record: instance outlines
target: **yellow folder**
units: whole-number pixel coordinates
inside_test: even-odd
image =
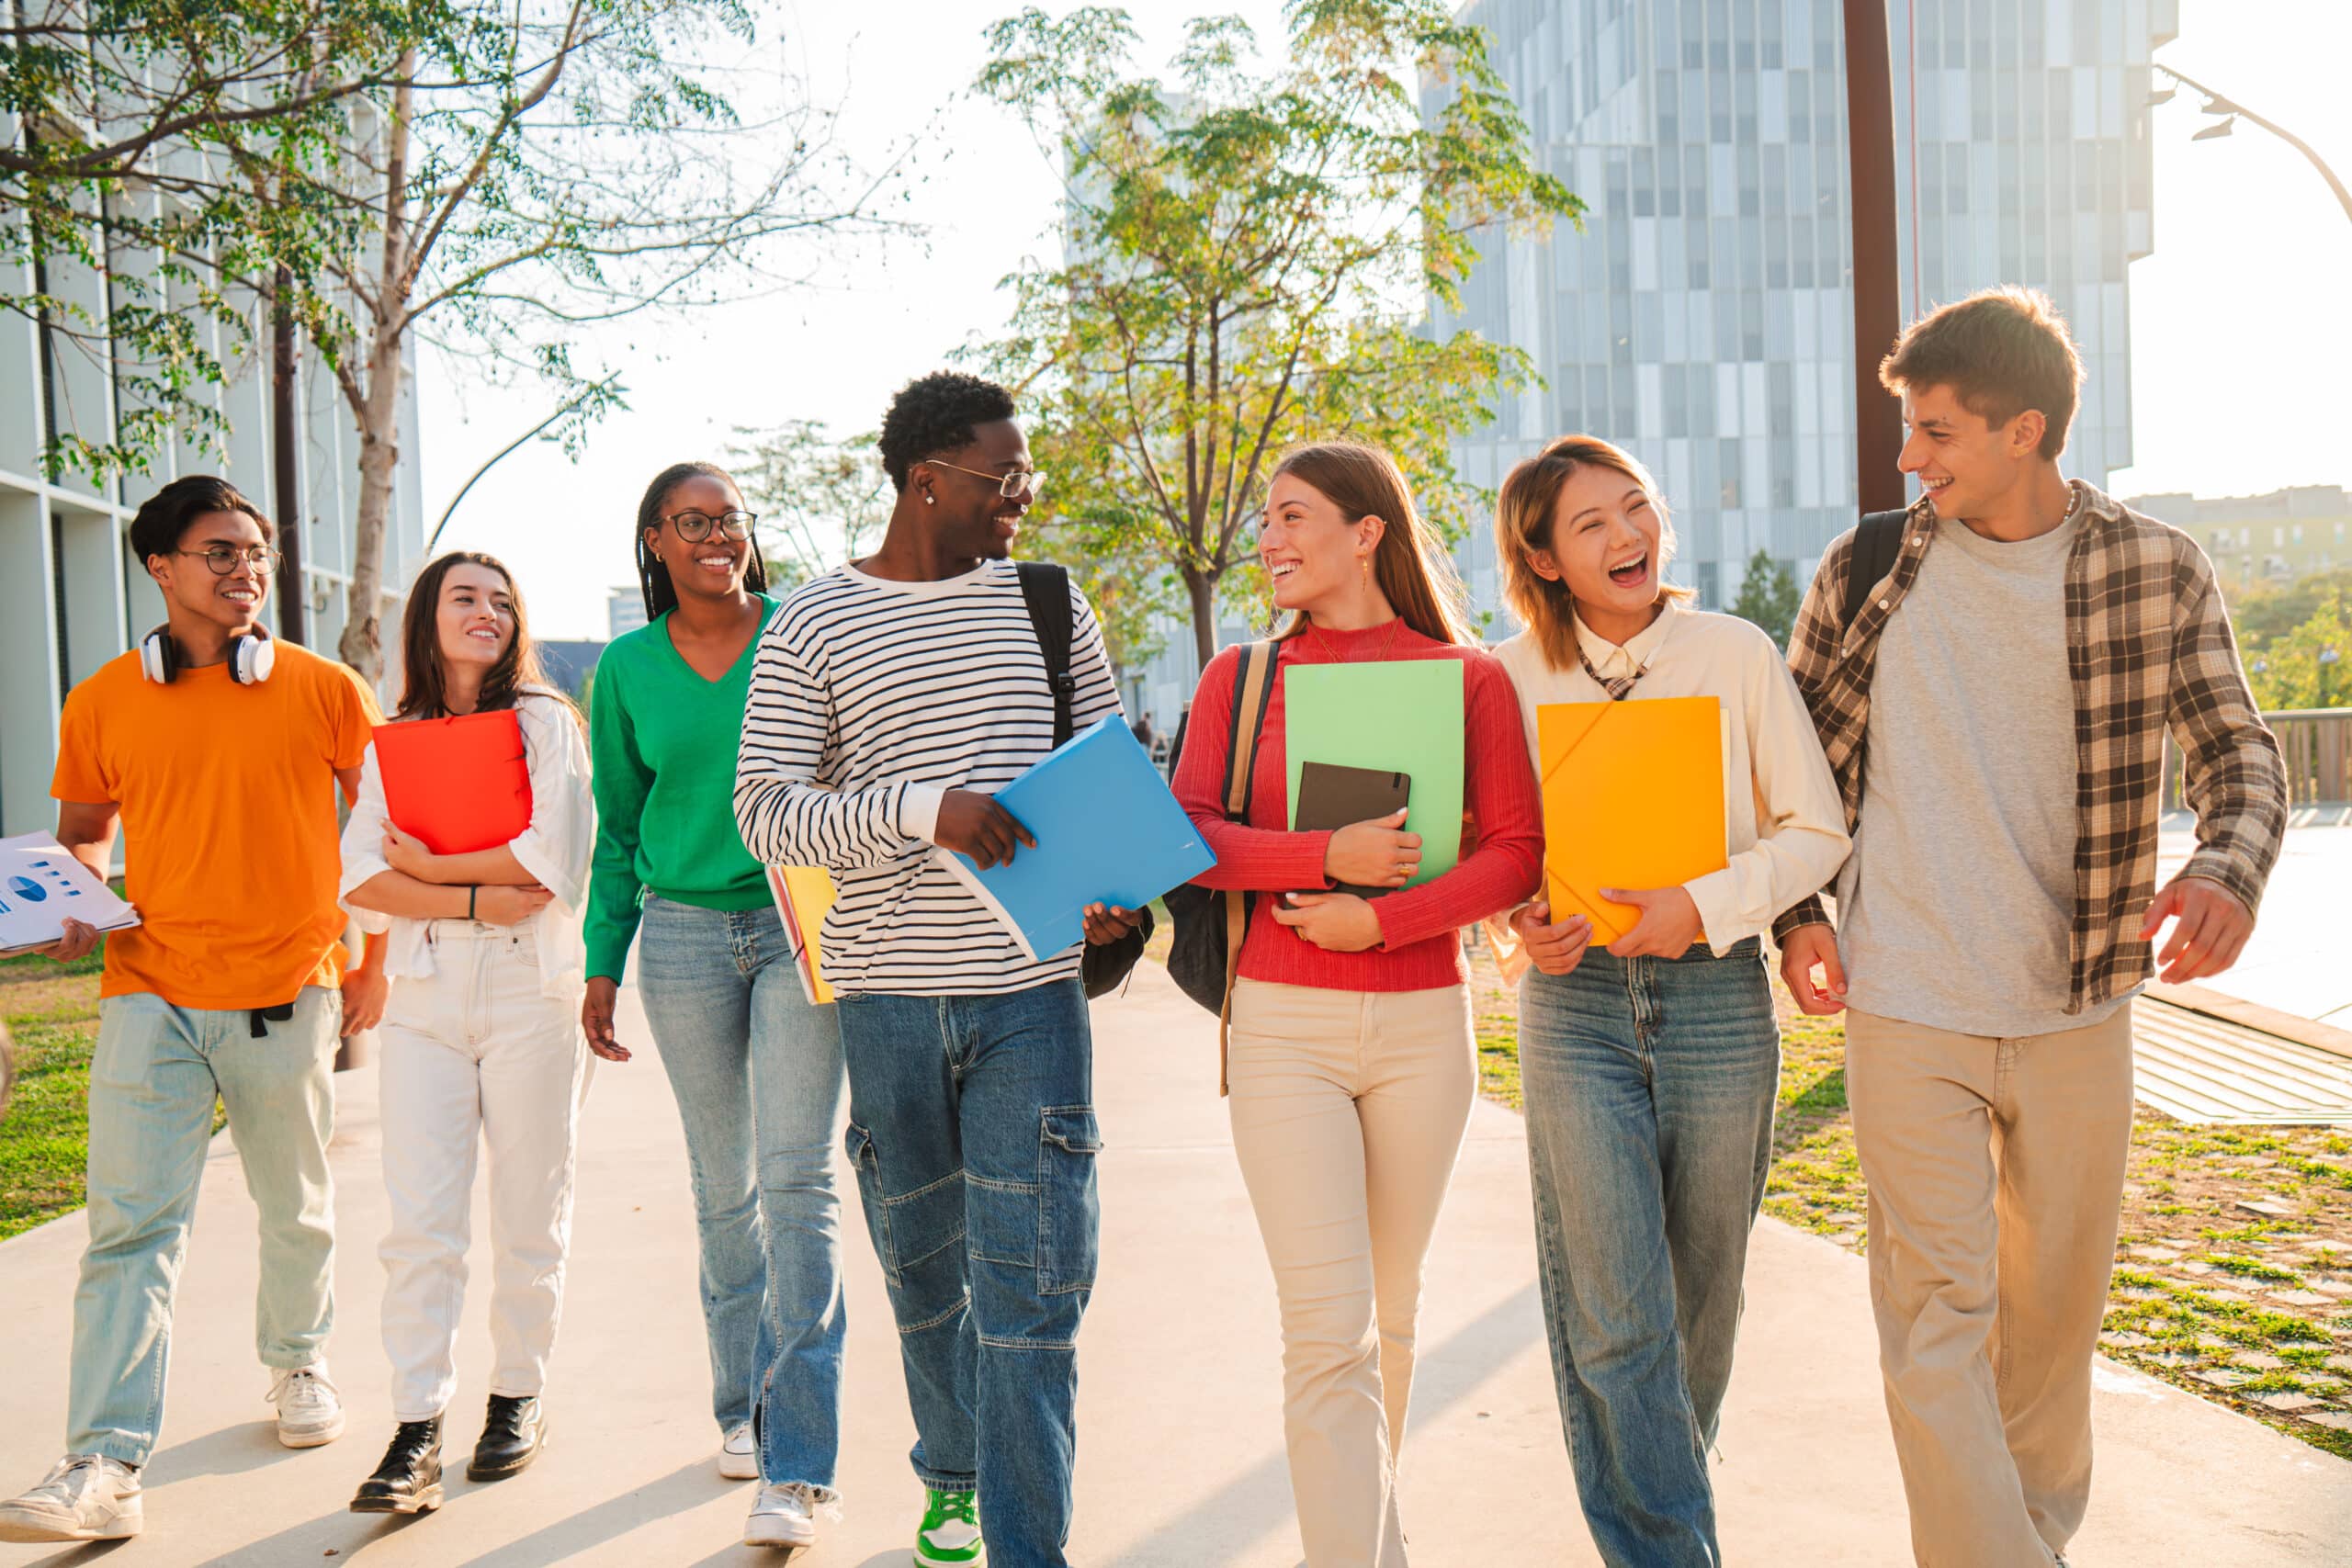
[[[828,1005],[835,999],[833,990],[821,976],[821,928],[837,895],[830,874],[822,868],[797,866],[769,866],[769,883],[807,998],[812,1005]]]
[[[1644,890],[1677,886],[1727,865],[1721,703],[1713,696],[1543,705],[1537,710],[1547,890],[1554,922],[1580,912],[1591,920],[1595,946],[1616,941],[1637,923],[1639,909],[1601,898],[1599,889]]]

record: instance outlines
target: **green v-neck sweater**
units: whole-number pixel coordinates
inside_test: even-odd
[[[584,930],[588,976],[621,979],[645,893],[711,909],[736,911],[761,908],[771,900],[764,872],[741,843],[732,807],[736,761],[751,673],[759,642],[756,635],[723,677],[714,682],[696,673],[674,649],[665,615],[607,644],[595,669],[591,696],[590,736],[598,823]],[[763,593],[763,628],[776,611],[777,601]]]

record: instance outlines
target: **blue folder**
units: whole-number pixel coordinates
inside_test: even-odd
[[[1215,865],[1215,856],[1174,798],[1161,774],[1116,712],[1070,739],[1007,784],[995,797],[1036,840],[1036,848],[1018,847],[1012,863],[981,871],[969,857],[941,848],[935,855],[1012,932],[1034,960],[1063,953],[1083,939],[1083,910],[1091,903],[1138,908]]]

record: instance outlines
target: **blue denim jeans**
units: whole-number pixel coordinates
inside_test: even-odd
[[[218,1100],[226,1107],[230,1132],[261,1221],[256,1345],[263,1364],[282,1371],[321,1360],[333,1320],[333,1193],[325,1150],[333,1131],[332,1065],[342,1013],[339,991],[313,987],[300,991],[291,1020],[268,1022],[255,1038],[249,1011],[185,1009],[148,992],[105,998],[89,1076],[86,1186],[88,1237],[76,1293],[70,1379],[67,1450],[103,1453],[134,1467],[147,1462],[161,1426],[175,1295]]]
[[[648,896],[639,935],[638,980],[650,1024],[680,1109],[699,1233],[701,1292],[713,1378],[713,1414],[723,1434],[756,1416],[763,1477],[768,1483],[805,1483],[831,1501],[836,1482],[845,1310],[841,1282],[840,1208],[831,1163],[832,1138],[842,1114],[845,1083],[835,1010],[807,1001],[776,910],[719,911]]]
[[[838,1004],[852,1096],[846,1142],[899,1327],[904,1372],[918,1435],[912,1466],[929,1487],[978,1491],[981,1520],[994,1568],[1061,1568],[1070,1529],[1075,1448],[1076,1334],[1094,1280],[1100,1233],[1095,1167],[1102,1144],[1091,1105],[1091,1032],[1081,987],[1073,979],[1002,996],[845,995]]]
[[[1779,1038],[1758,942],[1749,938],[1719,959],[1702,944],[1675,959],[1621,959],[1595,946],[1566,977],[1530,972],[1521,982],[1520,1047],[1541,1272],[1555,1382],[1582,1507],[1601,1558],[1614,1568],[1713,1568],[1721,1562],[1707,1462],[1733,1361],[1747,1240],[1766,1187],[1778,1080]]]

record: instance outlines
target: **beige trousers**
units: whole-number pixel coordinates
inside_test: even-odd
[[[2132,1025],[2130,1006],[2093,1027],[2017,1039],[1965,1035],[1849,1010],[1847,1086],[1869,1199],[1869,1267],[1887,1406],[1909,1504],[1915,1557],[1925,1568],[2019,1568],[2050,1563],[2081,1524],[2091,1475],[2090,1375],[2113,1260],[2132,1122]]]
[[[1402,1442],[1410,1392],[1424,1260],[1466,1125],[1476,1077],[1466,987],[1374,994],[1239,980],[1235,987],[1229,1055],[1230,1112],[1235,1145],[1276,1280],[1284,1344],[1285,1438],[1293,1488],[1308,1568],[1400,1568],[1407,1562],[1396,1494],[1396,1455]]]

